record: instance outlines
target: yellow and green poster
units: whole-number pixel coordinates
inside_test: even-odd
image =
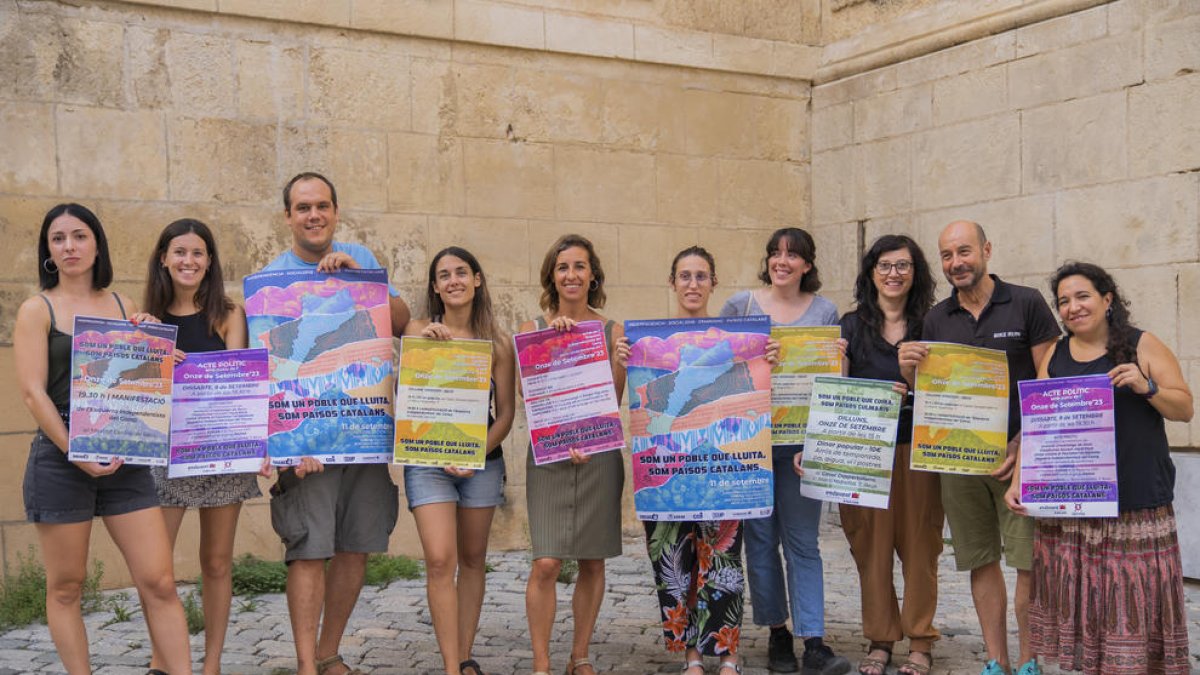
[[[771,337],[779,343],[779,364],[773,369],[771,379],[772,395],[772,445],[803,444],[808,423],[809,404],[814,378],[819,375],[841,376],[842,372],[842,357],[837,342],[841,335],[839,326],[821,326],[817,327],[772,327]]]
[[[458,339],[442,340],[414,337],[403,337],[396,397],[394,464],[482,469],[485,463],[492,351],[491,341]]]
[[[930,342],[928,356],[917,369],[910,468],[934,472],[981,475],[990,473],[1002,464],[1006,454],[1008,436],[1009,386],[1007,356],[1002,351],[949,343]]]

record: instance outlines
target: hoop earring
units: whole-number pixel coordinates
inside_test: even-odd
[[[591,291],[595,291],[599,290],[600,286],[598,280],[594,278],[590,283],[589,288]]]
[[[43,260],[42,267],[46,273],[51,274],[55,274],[59,272],[59,268],[53,261],[50,257]],[[53,266],[53,269],[50,267]]]

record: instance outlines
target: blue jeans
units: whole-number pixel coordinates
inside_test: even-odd
[[[775,492],[774,512],[771,517],[744,521],[744,537],[754,623],[761,626],[779,625],[787,622],[789,602],[794,635],[806,637],[824,637],[823,567],[818,544],[818,531],[822,502],[800,495],[800,480],[792,470],[792,459],[801,446],[773,447]],[[786,582],[779,552],[781,543],[787,569]]]

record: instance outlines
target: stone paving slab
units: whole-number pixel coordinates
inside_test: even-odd
[[[606,594],[591,654],[599,672],[632,675],[678,672],[678,660],[663,649],[650,567],[642,540],[628,540],[623,556],[608,562]],[[341,650],[348,662],[376,675],[442,673],[425,599],[423,580],[395,582],[386,588],[365,587]],[[525,551],[489,555],[492,571],[474,654],[490,675],[528,674],[532,663],[524,612],[524,589],[529,560]],[[252,604],[235,598],[222,666],[226,675],[281,675],[294,672],[294,657],[284,595],[261,596]],[[949,550],[941,560],[937,625],[944,635],[935,647],[934,673],[946,675],[977,675],[984,652],[971,600],[967,574],[956,572]],[[821,536],[826,582],[827,643],[856,663],[867,642],[856,634],[860,626],[858,577],[841,529],[827,522]],[[112,611],[86,617],[96,675],[143,675],[149,659],[149,642],[140,610],[127,622],[112,623]],[[63,672],[45,626],[31,626],[0,634],[0,675]],[[749,594],[742,636],[742,650],[746,675],[765,675],[766,630],[750,624]],[[559,616],[553,631],[553,673],[563,670],[570,646],[570,587],[559,585]],[[1186,591],[1194,671],[1200,671],[1200,584],[1188,584]],[[132,591],[112,595],[132,612],[137,609]],[[192,636],[194,654],[203,654],[203,635]],[[1016,653],[1015,627],[1010,626],[1010,647]],[[1006,571],[1011,594],[1014,573]],[[903,646],[898,644],[897,656],[903,658]]]

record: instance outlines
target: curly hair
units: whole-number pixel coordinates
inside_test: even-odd
[[[1102,296],[1110,295],[1112,300],[1106,315],[1108,330],[1106,346],[1106,354],[1115,364],[1136,363],[1137,355],[1134,337],[1138,329],[1132,324],[1128,301],[1123,297],[1113,277],[1101,267],[1091,263],[1076,261],[1068,261],[1058,268],[1050,278],[1050,289],[1053,297],[1058,298],[1058,288],[1063,280],[1072,276],[1082,276],[1091,282],[1098,294]],[[1068,335],[1073,335],[1070,329],[1064,327]]]

